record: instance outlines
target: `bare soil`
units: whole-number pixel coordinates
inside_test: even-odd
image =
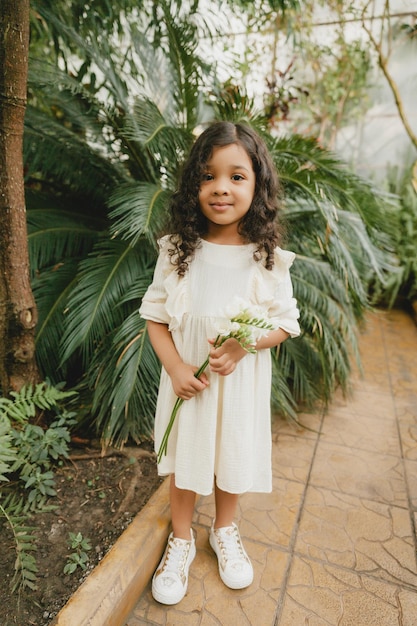
[[[109,450],[104,457],[98,447],[73,448],[70,457],[56,469],[56,484],[57,496],[49,501],[57,507],[52,511],[35,514],[28,523],[36,528],[37,548],[35,554],[38,570],[37,591],[25,590],[11,594],[10,582],[13,577],[16,554],[10,528],[1,519],[0,530],[0,622],[1,626],[48,626],[73,593],[109,550],[162,482],[157,475],[156,459],[149,442],[136,447],[128,447],[121,451]],[[66,575],[63,570],[72,551],[68,543],[70,531],[90,540],[91,548],[87,553],[89,558],[85,571],[78,567],[72,574]]]

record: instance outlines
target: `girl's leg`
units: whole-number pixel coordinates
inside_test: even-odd
[[[220,490],[216,483],[215,488],[215,496],[216,516],[214,524],[215,529],[231,526],[235,516],[239,497],[238,494],[234,494]]]
[[[244,588],[251,584],[253,580],[253,568],[249,558],[243,546],[237,526],[233,522],[235,516],[238,500],[238,495],[229,493],[221,490],[215,485],[216,518],[210,531],[209,538],[210,544],[217,556],[220,576],[224,583],[229,587],[233,589],[239,589]]]
[[[173,531],[169,536],[166,549],[152,580],[152,592],[154,599],[163,604],[171,605],[180,602],[187,591],[189,567],[196,555],[195,541],[191,526],[195,502],[195,492],[179,489],[175,485],[175,478],[172,474],[170,485],[170,501]]]
[[[175,484],[175,476],[171,475],[170,492],[170,504],[172,521],[173,533],[174,537],[189,540],[191,535],[191,527],[194,511],[196,494],[192,491],[177,488]]]

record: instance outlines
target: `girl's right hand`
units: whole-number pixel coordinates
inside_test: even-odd
[[[209,380],[204,372],[198,379],[193,375],[197,372],[199,368],[182,362],[174,366],[169,373],[175,394],[180,398],[187,401],[202,391],[209,385]]]

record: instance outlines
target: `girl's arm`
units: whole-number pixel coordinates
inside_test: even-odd
[[[198,393],[202,391],[208,386],[209,382],[207,376],[203,373],[198,380],[193,374],[198,370],[198,366],[195,366],[184,363],[177,351],[170,332],[167,325],[149,320],[147,322],[147,329],[151,343],[160,361],[170,377],[175,394],[182,399],[187,400],[193,397]]]
[[[264,349],[272,348],[284,342],[290,335],[289,333],[281,328],[279,328],[276,330],[271,332],[267,335],[258,340],[255,346],[256,351]]]
[[[228,375],[234,371],[238,363],[247,353],[247,352],[239,343],[236,339],[231,338],[227,340],[218,348],[211,348],[210,353],[209,364],[210,370],[224,376]],[[256,351],[274,347],[280,344],[289,337],[289,333],[280,328],[271,332],[266,336],[259,339],[255,346]]]

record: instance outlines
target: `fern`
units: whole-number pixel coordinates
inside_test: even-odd
[[[30,418],[35,416],[37,408],[43,410],[48,410],[55,406],[60,401],[76,395],[76,392],[68,391],[62,391],[58,386],[54,387],[45,382],[41,382],[34,387],[31,385],[25,386],[18,392],[11,391],[12,398],[0,398],[0,416],[5,415],[10,419],[22,424]]]
[[[37,588],[36,583],[36,575],[37,571],[36,560],[33,553],[36,549],[35,536],[35,528],[26,525],[27,517],[25,512],[24,497],[18,497],[14,494],[10,494],[0,505],[0,513],[6,520],[13,534],[16,552],[15,571],[12,581],[12,593],[18,589],[27,588],[34,590]]]
[[[62,390],[60,385],[53,387],[44,382],[35,386],[31,385],[24,387],[18,392],[11,392],[11,398],[0,397],[0,517],[4,517],[13,534],[16,552],[15,573],[12,582],[12,592],[26,588],[35,589],[37,568],[33,552],[36,550],[34,528],[26,524],[30,513],[46,509],[50,497],[56,496],[53,464],[61,457],[67,457],[70,438],[69,428],[75,421],[75,414],[59,407],[57,403],[75,396],[76,392]],[[29,422],[39,410],[55,412],[51,424],[45,429]],[[13,476],[13,482],[9,481],[9,475]]]
[[[5,474],[10,473],[13,466],[17,459],[17,455],[16,451],[12,446],[12,437],[10,433],[11,427],[10,420],[6,417],[0,415],[0,483],[3,481],[9,481]]]

